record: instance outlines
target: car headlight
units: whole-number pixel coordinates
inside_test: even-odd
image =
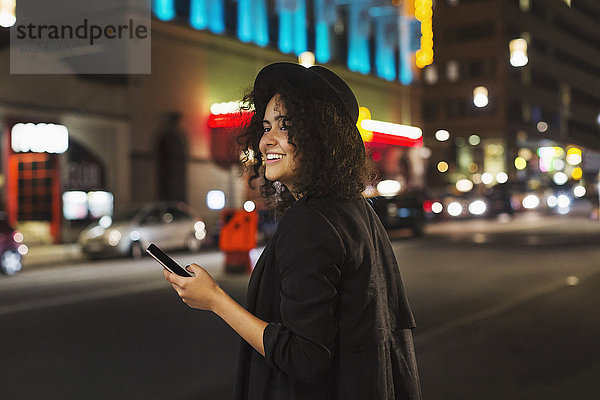
[[[557,199],[557,205],[561,208],[565,208],[570,206],[571,202],[570,198],[567,196],[563,194],[561,195],[559,195]]]
[[[471,202],[468,207],[469,212],[473,215],[481,215],[485,213],[487,208],[486,204],[484,201],[480,200],[476,200],[472,202]]]
[[[538,207],[540,203],[539,199],[536,195],[532,194],[530,194],[524,198],[522,202],[523,208],[528,209],[533,209]]]
[[[460,203],[456,202],[451,202],[447,207],[447,212],[452,216],[459,216],[462,212],[462,207]]]
[[[205,230],[205,223],[202,221],[198,221],[194,224],[194,228],[196,232],[201,232]]]
[[[108,235],[108,244],[112,246],[117,246],[120,241],[122,237],[122,236],[121,232],[115,229],[116,230],[111,230]]]
[[[204,222],[200,220],[196,222],[195,221],[194,227],[195,235],[196,239],[201,240],[203,240],[206,236],[206,226]]]

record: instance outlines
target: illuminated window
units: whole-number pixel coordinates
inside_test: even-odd
[[[426,67],[425,67],[423,71],[424,81],[428,84],[433,85],[431,84],[436,84],[438,81],[438,75],[437,66],[435,65],[430,65]]]
[[[519,38],[510,41],[509,45],[510,55],[510,64],[515,67],[519,67],[527,65],[528,61],[527,50],[527,42],[524,38]]]
[[[99,218],[106,215],[112,215],[113,213],[114,198],[112,193],[103,191],[93,191],[87,193],[87,200],[90,216],[94,218]]]
[[[87,194],[82,191],[68,191],[62,194],[63,210],[63,214],[66,220],[81,220],[87,218],[88,212]]]
[[[458,61],[454,60],[452,60],[447,62],[446,67],[446,79],[450,82],[455,82],[459,80],[460,76],[460,70]]]
[[[488,93],[488,91],[486,87],[482,86],[477,86],[473,91],[473,102],[476,107],[481,108],[487,106],[489,102]]]
[[[218,190],[212,190],[207,193],[206,200],[208,208],[215,210],[223,209],[225,206],[225,192]]]
[[[519,3],[519,4],[521,11],[526,12],[528,12],[531,6],[531,0],[520,0]]]
[[[17,169],[18,177],[17,189],[18,207],[17,219],[20,221],[37,220],[42,221],[48,221],[52,220],[52,207],[54,202],[59,200],[53,198],[53,193],[56,175],[57,160],[55,157],[42,153],[24,153],[12,158],[10,162]]]

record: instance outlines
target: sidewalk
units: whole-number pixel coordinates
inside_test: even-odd
[[[23,270],[29,270],[40,267],[64,264],[65,263],[74,263],[84,261],[85,257],[82,253],[78,244],[72,243],[67,244],[49,245],[31,245],[28,252],[23,259]]]
[[[79,245],[75,243],[69,243],[65,244],[56,244],[34,245],[30,245],[28,252],[23,258],[23,270],[28,271],[39,268],[57,266],[87,262],[90,259],[84,254],[83,254]],[[211,245],[207,245],[201,248],[200,252],[213,251],[219,251],[216,247]]]
[[[600,234],[600,222],[577,216],[578,224],[575,226],[565,226],[563,221],[568,218],[574,218],[569,216],[554,216],[550,217],[534,213],[523,213],[507,219],[473,219],[440,221],[429,223],[425,229],[425,235],[445,235],[449,233],[467,235],[487,233],[507,233],[531,229],[544,225],[547,234],[574,233],[583,231],[588,234]],[[86,255],[82,254],[79,245],[75,243],[47,245],[30,245],[28,254],[24,256],[23,270],[29,270],[49,266],[57,266],[67,263],[71,264],[87,261]],[[388,232],[391,238],[410,236],[402,230]],[[201,251],[210,250],[219,251],[215,245],[206,245]]]

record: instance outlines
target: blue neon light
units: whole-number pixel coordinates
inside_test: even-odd
[[[268,16],[267,9],[266,0],[254,0],[254,6],[253,8],[255,13],[254,16],[254,43],[262,47],[266,47],[269,43],[268,20]]]
[[[238,0],[238,20],[237,35],[239,39],[243,42],[251,42],[253,37],[252,32],[252,4],[251,0]]]
[[[307,37],[306,14],[306,4],[305,0],[296,0],[296,10],[294,13],[294,50],[296,55],[299,55],[303,52],[307,51],[308,48],[307,43]]]
[[[191,26],[196,29],[201,30],[208,28],[210,30],[215,33],[222,33],[225,31],[224,12],[223,0],[191,0],[190,5],[190,12],[189,21]]]
[[[209,12],[209,29],[214,33],[220,34],[225,32],[225,19],[224,0],[204,0],[210,3]]]
[[[293,20],[293,16],[292,12],[281,10],[279,14],[279,37],[278,46],[280,50],[284,53],[291,53],[294,49],[293,36],[292,32]]]
[[[315,28],[316,32],[315,55],[317,62],[322,63],[326,63],[330,61],[331,55],[330,49],[329,30],[329,25],[325,22],[317,22]]]
[[[399,43],[400,69],[400,82],[405,85],[410,85],[413,81],[412,61],[411,42],[411,20],[407,17],[401,16],[399,24],[399,36],[400,34]]]
[[[367,7],[362,3],[351,3],[349,9],[348,49],[348,54],[347,63],[349,70],[367,74],[371,71],[371,66],[369,54],[369,41],[368,37],[370,26],[370,22]]]
[[[330,24],[327,17],[332,6],[335,7],[335,5],[330,3],[326,4],[326,0],[314,0],[315,16],[315,56],[318,63],[328,63],[331,57],[329,31],[329,26]]]
[[[167,21],[172,20],[176,16],[174,0],[153,0],[153,7],[155,16],[160,20]]]
[[[396,79],[396,70],[394,49],[395,45],[395,40],[389,34],[392,30],[395,19],[392,17],[384,17],[377,20],[379,21],[375,24],[376,34],[375,65],[377,76],[387,80],[392,81]]]
[[[205,0],[191,0],[190,7],[190,25],[194,28],[200,30],[207,28],[208,20],[207,9]]]

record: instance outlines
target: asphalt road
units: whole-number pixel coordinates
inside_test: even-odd
[[[505,223],[478,221],[439,224],[428,228],[428,235],[420,239],[397,238],[393,244],[418,325],[414,336],[425,399],[600,399],[597,378],[600,374],[600,317],[600,225],[584,219],[533,217]],[[138,261],[114,260],[27,271],[13,278],[0,277],[0,399],[25,399],[228,399],[231,395],[239,340],[234,332],[213,314],[188,309],[163,280],[160,268],[149,257]],[[248,276],[225,276],[221,271],[223,257],[215,252],[192,255],[176,254],[175,258],[184,265],[194,261],[206,267],[232,296],[243,303]]]

